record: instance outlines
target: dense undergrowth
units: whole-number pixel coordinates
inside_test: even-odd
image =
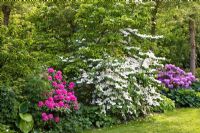
[[[152,16],[151,12],[154,6],[155,2],[143,2],[137,1],[133,2],[97,1],[92,1],[70,1],[66,3],[57,1],[39,2],[0,2],[0,6],[2,10],[6,7],[10,9],[10,20],[8,26],[2,22],[5,17],[4,12],[1,12],[0,17],[2,21],[0,31],[0,132],[20,132],[27,133],[31,132],[35,133],[40,132],[50,133],[77,132],[92,128],[108,127],[145,117],[153,113],[160,113],[174,110],[175,107],[200,107],[200,96],[199,92],[200,84],[198,80],[199,75],[198,68],[196,77],[192,74],[187,72],[189,55],[188,53],[189,49],[187,44],[186,27],[180,19],[188,15],[187,13],[182,16],[183,11],[176,12],[178,7],[187,9],[194,5],[199,6],[198,2],[193,2],[186,6],[182,3],[175,2],[173,6],[167,2],[160,5],[164,9],[172,11],[168,14],[162,10],[158,13],[157,33],[152,35],[150,21]],[[176,20],[165,21],[173,15]],[[163,27],[163,22],[166,22],[166,27]],[[176,66],[168,63],[176,64]]]

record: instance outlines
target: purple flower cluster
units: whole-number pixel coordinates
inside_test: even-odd
[[[164,68],[163,69],[159,71],[157,79],[163,83],[166,87],[171,89],[174,88],[189,88],[193,81],[194,82],[196,80],[195,76],[191,73],[187,73],[183,70],[178,67],[177,67],[174,65],[170,64],[166,64]]]
[[[41,108],[45,108],[49,110],[50,112],[54,112],[60,109],[71,109],[72,106],[74,110],[78,110],[78,103],[77,98],[74,94],[73,88],[75,87],[75,83],[74,82],[70,82],[68,85],[65,81],[63,81],[62,73],[63,72],[59,71],[56,72],[53,68],[49,68],[48,71],[49,74],[48,79],[50,81],[53,88],[53,89],[48,95],[47,99],[43,101],[39,101],[38,103],[38,107]],[[56,123],[60,121],[60,120],[59,116],[55,116],[51,113],[47,114],[48,113],[44,112],[42,114],[42,120],[46,122],[46,121],[50,120],[54,120]]]

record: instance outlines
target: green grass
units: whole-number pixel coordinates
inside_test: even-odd
[[[129,124],[124,124],[116,126],[110,127],[112,128],[96,129],[95,129],[83,132],[86,133],[200,133],[200,109],[178,109],[172,112],[168,112],[163,114],[157,114],[155,115],[140,121],[135,121],[127,123]]]

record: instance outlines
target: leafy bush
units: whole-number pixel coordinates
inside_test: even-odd
[[[12,131],[8,125],[4,125],[0,123],[0,132],[3,133],[16,133],[13,129]]]
[[[32,24],[29,22],[22,20],[20,24],[18,23],[13,23],[9,25],[9,27],[4,26],[2,25],[0,29],[0,69],[0,82],[4,82],[2,83],[8,82],[12,85],[14,85],[13,82],[14,81],[18,80],[20,78],[25,78],[29,75],[30,75],[37,70],[38,66],[37,57],[35,58],[29,50],[27,45],[31,44],[32,40],[32,35],[31,35],[29,30],[32,30]]]
[[[196,68],[196,74],[195,74],[197,78],[200,78],[200,68]]]
[[[42,78],[48,78],[46,77],[32,76],[28,78],[27,78],[25,82],[23,88],[22,86],[22,91],[21,95],[22,97],[22,101],[28,101],[29,103],[29,108],[32,113],[34,113],[36,109],[37,111],[37,106],[34,104],[36,103],[40,100],[44,100],[44,94],[48,92],[50,90],[50,86],[49,86],[48,82],[45,82],[47,81]]]
[[[18,106],[18,102],[17,102],[15,93],[14,92],[11,88],[5,86],[1,86],[0,89],[0,123],[5,124],[10,124],[14,125],[15,122],[17,118],[17,114],[18,110],[17,111]]]
[[[163,95],[161,95],[162,100],[159,101],[160,106],[153,107],[152,110],[152,111],[157,112],[162,112],[171,111],[175,109],[175,102],[172,100]]]
[[[41,73],[40,76],[36,75],[32,75],[27,77],[23,82],[16,83],[21,85],[22,86],[18,85],[15,87],[18,93],[17,95],[19,100],[21,103],[19,107],[19,113],[29,113],[34,119],[34,128],[40,128],[42,125],[41,118],[41,114],[39,113],[37,104],[39,100],[43,100],[45,99],[44,94],[45,94],[50,91],[50,86],[47,80],[47,73]],[[22,123],[20,128],[20,119],[22,121],[20,116],[18,116],[18,121],[17,121],[19,130],[21,128],[22,129],[23,124],[24,120]],[[30,122],[29,124],[30,126],[31,124]],[[29,127],[33,128],[31,126]],[[27,125],[28,125],[28,124],[24,124]]]
[[[177,67],[174,65],[170,64],[166,64],[164,68],[160,70],[158,74],[158,78],[157,79],[161,81],[165,86],[172,89],[173,88],[189,88],[192,83],[193,82],[197,79],[194,78],[196,77],[191,74],[193,73],[187,73],[178,67]]]
[[[81,88],[85,86],[90,86],[92,92],[90,93],[92,96],[85,98],[92,103],[92,104],[100,107],[102,114],[114,114],[124,119],[136,117],[147,114],[149,110],[150,106],[157,106],[159,105],[157,101],[160,97],[156,90],[159,85],[158,81],[154,78],[154,74],[157,69],[151,69],[162,65],[158,63],[159,58],[155,57],[152,52],[143,53],[140,49],[133,47],[124,47],[124,52],[128,56],[124,58],[118,58],[112,57],[105,53],[103,58],[99,59],[89,58],[81,54],[74,57],[72,55],[70,58],[64,59],[62,58],[63,62],[66,62],[67,66],[74,63],[76,64],[76,60],[79,58],[85,63],[87,67],[79,72],[82,73],[81,78],[77,78],[77,82]],[[133,52],[135,56],[131,56]],[[88,48],[82,48],[83,50]],[[86,98],[92,98],[91,100]]]
[[[174,100],[177,107],[200,107],[200,97],[199,92],[197,92],[191,89],[179,89],[175,90],[171,90],[168,94],[167,92],[167,97],[168,97],[173,100]]]
[[[82,117],[88,118],[91,123],[91,127],[107,127],[120,122],[119,119],[118,120],[116,116],[106,115],[103,114],[99,111],[101,111],[99,107],[97,106],[81,106],[80,111],[77,113],[81,112],[80,114],[84,116]]]
[[[54,127],[47,131],[44,132],[47,133],[59,133],[68,132],[70,133],[81,132],[85,129],[88,129],[96,127],[106,127],[120,122],[116,117],[116,116],[105,115],[100,113],[100,111],[99,107],[93,106],[88,106],[80,105],[80,109],[75,112],[73,112],[69,115],[65,117],[67,119],[61,119],[60,122],[55,125],[54,126]],[[43,133],[44,129],[37,129],[42,133]]]
[[[194,82],[191,86],[192,89],[198,92],[200,92],[200,82],[199,81],[195,81],[197,82]]]

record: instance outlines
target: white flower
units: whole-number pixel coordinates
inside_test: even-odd
[[[86,59],[82,60],[89,64],[89,69],[85,70],[81,70],[82,74],[78,80],[77,78],[77,83],[84,83],[89,85],[91,84],[95,85],[92,94],[92,104],[98,105],[101,109],[101,113],[105,114],[109,111],[118,108],[122,116],[124,116],[127,114],[131,114],[133,115],[137,113],[135,107],[140,106],[158,106],[157,100],[160,99],[160,95],[156,92],[156,88],[152,84],[158,84],[158,81],[151,75],[149,73],[153,74],[156,70],[156,66],[160,66],[159,59],[150,51],[145,53],[140,51],[140,49],[136,47],[127,46],[126,49],[127,51],[132,50],[139,52],[139,54],[125,57],[122,59],[113,59],[108,55],[104,54],[105,59]],[[142,78],[137,79],[136,75],[141,74],[147,79],[148,79],[150,84],[144,87],[142,82]],[[126,31],[121,30],[123,33],[128,35],[133,33],[138,34],[136,30],[127,28]],[[70,58],[66,58],[67,62],[74,62],[75,56]],[[132,97],[132,93],[129,92],[133,92],[137,97]],[[61,60],[65,60],[64,57],[61,57]],[[87,49],[87,47],[82,47],[82,49]],[[138,97],[143,99],[134,99]],[[131,76],[132,82],[129,81]],[[82,59],[86,57],[81,57]]]

